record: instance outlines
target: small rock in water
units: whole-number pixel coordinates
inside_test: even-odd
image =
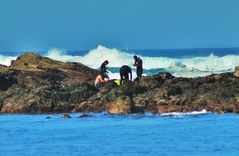
[[[79,118],[86,118],[90,116],[87,114],[82,114],[82,116],[81,114]]]
[[[72,117],[68,114],[63,114],[65,115],[61,118],[66,119],[70,118]]]

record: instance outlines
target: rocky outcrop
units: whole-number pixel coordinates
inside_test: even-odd
[[[131,99],[127,96],[121,96],[117,98],[116,99],[116,100],[110,104],[109,105],[107,109],[107,111],[111,114],[127,114],[131,113]]]
[[[239,67],[236,67],[235,69],[234,76],[239,77]]]
[[[64,114],[62,118],[61,116],[62,119],[68,119],[72,117],[68,114]]]
[[[97,89],[91,85],[98,72],[86,66],[79,63],[65,63],[58,61],[52,60],[34,53],[27,53],[23,55],[18,57],[17,60],[13,61],[10,67],[4,67],[4,70],[0,70],[0,113],[36,113],[59,112],[67,112],[71,111],[74,105],[89,98],[92,94],[96,93]]]
[[[230,112],[239,113],[239,79],[236,74],[238,70],[236,69],[235,73],[230,73],[216,74],[200,78],[183,78],[175,77],[168,73],[162,73],[152,76],[146,76],[137,81],[129,82],[125,82],[122,86],[118,87],[113,81],[109,81],[99,88],[93,87],[93,82],[97,74],[96,70],[87,67],[79,63],[66,63],[54,60],[32,53],[27,53],[12,61],[11,67],[0,66],[0,113],[48,113],[71,112],[96,112],[107,111],[111,114],[118,114],[139,113],[150,112],[154,113],[177,112],[182,112],[195,111],[205,109],[212,112],[219,113],[228,113]]]

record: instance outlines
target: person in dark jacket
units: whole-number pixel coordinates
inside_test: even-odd
[[[130,81],[128,80],[132,81],[132,71],[130,67],[126,65],[123,65],[120,69],[120,86],[122,84],[122,80],[123,80]],[[129,73],[130,75],[130,80],[129,77]]]
[[[102,72],[105,78],[107,78],[109,81],[109,77],[107,73],[108,73],[107,68],[106,66],[110,63],[108,62],[110,61],[106,60],[101,64],[100,71],[101,72]]]
[[[135,67],[136,67],[137,80],[138,79],[141,77],[142,77],[143,69],[143,62],[141,58],[136,56],[136,55],[133,57],[135,61],[136,62],[132,65]]]

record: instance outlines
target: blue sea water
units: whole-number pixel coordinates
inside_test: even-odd
[[[76,114],[71,114],[72,119],[60,119],[63,114],[47,115],[0,115],[0,155],[4,156],[25,155],[23,156],[42,155],[75,155],[90,156],[94,155],[101,156],[105,156],[109,155],[116,156],[128,155],[133,156],[145,155],[150,156],[167,155],[172,156],[176,155],[189,156],[239,156],[239,116],[235,114],[227,114],[221,115],[206,113],[207,114],[168,115],[164,116],[148,114],[142,115],[128,115],[114,116],[103,113],[99,114],[93,114],[88,118],[78,118],[80,114]],[[50,116],[50,119],[45,118]]]

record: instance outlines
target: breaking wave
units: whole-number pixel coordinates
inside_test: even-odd
[[[182,113],[178,112],[167,113],[163,113],[159,116],[187,116],[196,115],[200,115],[210,113],[204,109],[200,111],[195,111]]]
[[[16,56],[9,56],[1,55],[0,53],[0,64],[1,64],[9,66],[11,64],[11,60],[15,60],[16,58]]]
[[[208,56],[202,57],[181,58],[159,57],[161,56],[156,57],[140,56],[143,60],[144,69],[149,70],[148,74],[156,74],[149,71],[153,71],[158,72],[162,71],[166,71],[171,73],[176,76],[186,77],[190,77],[205,76],[214,73],[229,72],[233,71],[235,67],[239,65],[239,55],[228,55],[219,57],[212,54]],[[80,56],[76,56],[68,55],[66,51],[57,49],[53,49],[48,52],[47,56],[53,59],[64,61],[69,61],[80,62],[92,68],[97,69],[106,58],[110,62],[109,67],[119,67],[123,65],[128,65],[132,67],[133,62],[134,64],[133,56],[134,54],[123,51],[113,48],[114,49],[107,48],[103,46],[98,46],[97,48],[89,51],[86,55]]]
[[[186,77],[192,77],[205,76],[214,73],[228,72],[232,72],[236,66],[239,66],[239,55],[234,55],[216,56],[212,54],[207,56],[193,57],[187,57],[183,58],[179,56],[175,58],[169,57],[164,57],[160,56],[152,57],[147,56],[147,52],[146,50],[144,56],[140,56],[143,60],[144,73],[148,75],[149,74],[155,74],[159,72],[169,72],[175,76]],[[62,61],[67,62],[80,62],[94,69],[98,69],[101,64],[105,59],[109,60],[109,69],[112,75],[116,74],[118,72],[118,68],[123,65],[128,65],[132,67],[132,65],[134,62],[133,57],[134,53],[131,53],[113,48],[109,48],[99,45],[96,49],[90,50],[88,53],[84,54],[80,52],[77,52],[76,55],[70,55],[70,53],[65,50],[57,49],[52,49],[43,55],[53,59]],[[0,54],[0,64],[9,65],[12,60],[17,58],[14,56],[6,56]],[[116,70],[110,70],[114,68]]]

